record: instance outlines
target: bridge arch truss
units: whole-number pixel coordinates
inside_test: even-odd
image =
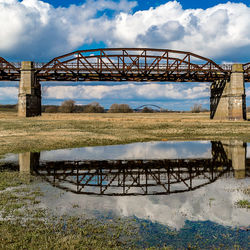
[[[232,67],[232,65],[219,65],[209,59],[190,52],[174,50],[169,50],[145,48],[108,48],[104,49],[80,50],[57,57],[46,63],[35,63],[35,69],[36,79],[40,81],[130,81],[187,82],[213,82],[217,80],[229,80]],[[21,63],[11,63],[0,56],[0,81],[20,81]],[[243,65],[245,82],[250,82],[250,62]]]
[[[80,50],[61,56],[55,58],[45,65],[40,65],[37,70],[37,77],[42,80],[49,81],[151,81],[200,82],[210,82],[216,80],[228,78],[229,80],[231,67],[225,65],[222,67],[211,60],[207,58],[188,52],[173,50],[167,50],[143,48],[109,48],[107,49]]]
[[[136,108],[135,110],[139,110],[137,111],[141,110],[146,107],[147,108],[155,108],[159,110],[163,110],[162,109],[160,106],[153,104],[145,104],[143,105],[142,105]]]

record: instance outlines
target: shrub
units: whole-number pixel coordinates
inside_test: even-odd
[[[202,110],[202,105],[200,104],[194,104],[193,108],[192,106],[191,108],[191,112],[194,113],[200,113]]]
[[[109,111],[107,112],[114,113],[132,113],[133,111],[129,105],[127,104],[115,104],[117,103],[111,105]]]
[[[84,106],[82,105],[75,105],[74,113],[80,113],[84,112]]]
[[[66,113],[73,113],[75,110],[75,101],[73,100],[66,100],[63,102],[62,103],[59,109],[61,111],[59,112]]]
[[[98,102],[94,102],[92,103],[91,103],[83,107],[83,112],[88,113],[104,113],[104,107],[102,107]]]

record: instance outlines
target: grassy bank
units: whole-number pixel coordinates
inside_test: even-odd
[[[97,145],[118,144],[143,141],[158,140],[193,140],[206,139],[210,140],[233,139],[241,139],[245,141],[250,141],[250,121],[235,122],[229,121],[224,122],[209,120],[209,113],[153,113],[143,114],[139,113],[121,114],[112,114],[108,113],[102,114],[44,114],[40,117],[26,118],[19,118],[16,113],[10,112],[0,112],[0,154],[11,152],[38,151],[48,149],[64,148]]]
[[[53,216],[46,210],[39,207],[40,201],[40,197],[44,195],[39,188],[34,189],[32,184],[39,181],[35,176],[23,176],[17,172],[9,172],[5,171],[0,173],[0,249],[122,249],[132,247],[137,238],[136,237],[137,229],[133,220],[129,219],[127,220],[115,219],[104,221],[87,218],[84,214],[78,217],[74,216],[66,215],[60,217]]]

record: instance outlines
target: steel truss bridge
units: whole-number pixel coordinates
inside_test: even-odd
[[[71,161],[41,162],[33,170],[37,175],[42,176],[52,185],[64,190],[79,194],[92,195],[122,196],[137,195],[159,195],[185,192],[194,190],[214,182],[221,177],[232,177],[234,172],[231,159],[229,160],[221,142],[212,142],[212,159],[178,159],[146,160],[120,160],[98,161]]]
[[[47,63],[35,63],[35,76],[38,81],[161,81],[184,82],[212,82],[223,79],[229,81],[232,65],[219,65],[209,59],[190,52],[181,51],[143,48],[110,48],[104,49],[83,50],[77,51],[57,57]],[[0,81],[20,81],[21,63],[10,63],[0,56]],[[245,82],[250,82],[250,62],[243,65]]]
[[[180,193],[194,190],[214,182],[220,178],[231,178],[236,174],[231,161],[228,157],[221,142],[212,142],[212,159],[181,159],[141,160],[110,160],[90,161],[86,160],[70,161],[46,161],[40,160],[40,153],[32,153],[32,159],[31,173],[42,177],[52,185],[60,189],[72,192],[77,194],[94,195],[120,196],[141,195],[168,195],[174,193]],[[4,169],[8,168],[16,171],[20,167],[12,163],[7,163],[0,167]],[[250,159],[246,159],[246,165],[245,176],[250,177]]]
[[[151,108],[158,109],[160,111],[163,109],[159,106],[154,104],[145,104],[140,106],[134,109],[137,111],[139,111],[143,109],[144,108]]]
[[[64,190],[79,194],[92,195],[122,196],[137,195],[159,195],[185,192],[194,190],[214,182],[218,179],[224,176],[232,176],[233,172],[232,161],[228,159],[227,155],[221,142],[212,142],[212,159],[178,159],[146,160],[117,160],[95,161],[67,161],[45,162],[41,161],[33,170],[37,175],[42,176],[52,185]]]
[[[120,161],[95,161],[87,162],[85,161],[42,163],[37,167],[34,170],[37,175],[42,176],[50,183],[54,186],[74,193],[92,195],[122,196],[135,195],[156,195],[178,193],[194,190],[213,182],[224,175],[232,173],[233,171],[229,162],[223,165],[219,164],[211,165],[211,160],[196,160],[174,160]]]

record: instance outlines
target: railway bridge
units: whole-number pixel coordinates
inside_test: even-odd
[[[105,49],[80,50],[54,58],[49,63],[38,63],[29,61],[25,61],[18,63],[11,63],[0,56],[0,81],[19,81],[18,110],[19,116],[28,117],[41,115],[41,82],[56,81],[111,81],[118,82],[116,81],[173,82],[207,82],[211,83],[210,106],[210,118],[222,120],[242,120],[246,119],[246,105],[245,82],[250,82],[250,63],[240,64],[227,64],[219,65],[209,59],[193,53],[183,51],[160,49],[138,48],[108,48]]]

